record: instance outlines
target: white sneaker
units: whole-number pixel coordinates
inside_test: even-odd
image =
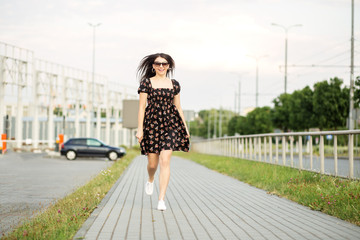
[[[147,195],[152,195],[153,193],[154,180],[153,182],[151,182],[147,181],[145,188],[145,191]]]
[[[165,202],[163,200],[159,200],[157,209],[161,211],[165,211],[166,209]]]

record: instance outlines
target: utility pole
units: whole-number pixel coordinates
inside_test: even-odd
[[[5,94],[5,61],[3,56],[0,56],[0,134],[7,133],[7,128],[3,129],[4,123],[4,118],[6,114]],[[35,81],[34,79],[33,81]]]
[[[258,107],[258,87],[259,75],[258,77],[259,73],[259,60],[262,58],[267,57],[267,55],[257,56],[253,56],[247,55],[247,56],[255,59],[256,61],[256,91],[255,95],[256,103],[256,107]]]
[[[236,91],[234,93],[234,113],[236,113],[238,108],[237,107],[237,99],[238,95]]]
[[[354,102],[353,98],[354,94],[354,0],[352,0],[352,4],[351,15],[352,15],[351,20],[351,55],[350,74],[350,100],[349,119],[349,130],[353,130],[354,128],[354,121],[353,116]]]
[[[238,86],[238,93],[239,91],[238,96],[238,114],[241,115],[241,79],[239,79]]]
[[[258,59],[256,59],[256,109],[258,106]]]
[[[95,110],[95,103],[94,99],[95,93],[95,39],[96,27],[98,27],[102,24],[100,23],[95,24],[89,23],[88,23],[91,28],[92,26],[93,30],[93,43],[92,60],[92,107],[93,115],[94,119],[96,117]],[[93,138],[95,135],[95,127],[94,125],[93,132]],[[99,111],[97,114],[101,114]],[[95,122],[94,120],[94,124],[95,126]]]
[[[219,137],[222,137],[222,109],[220,106],[219,119]]]
[[[238,94],[235,90],[235,102],[234,113],[238,113],[240,116],[241,112],[241,81],[242,75],[247,74],[247,72],[240,72],[242,73],[234,72],[230,72],[233,74],[237,75],[238,79]]]
[[[214,113],[214,133],[213,138],[216,138],[217,136],[217,131],[216,127],[217,121],[216,122],[217,115],[216,117],[217,113],[215,108]]]
[[[274,23],[271,24],[271,25],[280,27],[284,29],[285,33],[285,68],[284,85],[284,92],[287,93],[287,59],[288,39],[288,30],[293,27],[298,27],[302,26],[302,24],[290,25],[292,26],[285,27],[285,26]]]
[[[208,129],[207,134],[207,138],[210,139],[211,135],[210,134],[211,120],[210,116],[211,118],[211,110],[209,110],[208,115],[208,127],[207,131]]]

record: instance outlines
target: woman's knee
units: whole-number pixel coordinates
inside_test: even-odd
[[[169,167],[170,165],[170,157],[160,157],[160,162],[159,160],[160,167],[164,168],[165,167]]]
[[[157,165],[159,164],[153,162],[149,162],[148,165],[148,169],[152,170],[156,170],[157,169]]]
[[[160,159],[160,164],[159,162],[160,166],[161,167],[169,167],[170,163],[170,159]]]
[[[159,159],[159,155],[157,154],[149,154],[148,159],[148,168],[153,169],[151,170],[156,170],[156,169],[158,165]]]

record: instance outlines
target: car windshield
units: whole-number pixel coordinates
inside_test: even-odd
[[[103,142],[103,141],[96,139],[96,141],[97,141],[104,145],[108,145]]]

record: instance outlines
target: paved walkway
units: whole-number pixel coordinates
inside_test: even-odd
[[[344,221],[307,208],[285,199],[278,197],[234,179],[215,172],[193,162],[176,157],[173,157],[171,164],[171,178],[165,201],[168,209],[164,212],[156,210],[158,193],[158,177],[156,177],[154,194],[150,197],[144,193],[144,185],[146,181],[146,160],[145,156],[138,156],[132,163],[127,170],[76,235],[74,239],[181,239],[313,239],[360,239],[360,228]]]

